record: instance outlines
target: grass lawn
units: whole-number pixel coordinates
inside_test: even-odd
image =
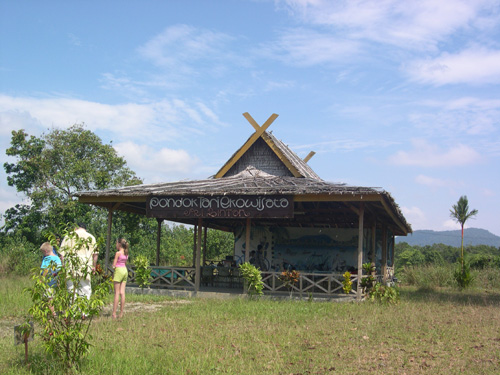
[[[92,325],[92,348],[81,364],[79,373],[86,374],[367,374],[498,374],[500,366],[500,293],[487,293],[482,291],[460,292],[449,288],[436,291],[422,291],[406,288],[401,291],[401,302],[395,306],[385,306],[369,303],[345,303],[232,299],[228,300],[174,299],[165,297],[129,295],[125,318],[120,321],[111,321],[109,306]],[[56,374],[37,337],[30,345],[31,371],[24,366],[24,347],[13,345],[12,327],[20,322],[30,304],[20,291],[28,283],[27,279],[12,280],[3,278],[0,282],[0,374]]]

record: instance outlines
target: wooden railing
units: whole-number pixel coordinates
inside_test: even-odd
[[[326,295],[343,294],[343,286],[342,282],[344,278],[343,274],[339,273],[312,273],[300,272],[299,280],[296,284],[287,286],[284,282],[280,280],[281,272],[262,272],[262,279],[264,283],[264,291],[277,292],[277,293],[284,292],[289,293],[291,288],[292,293],[305,294],[319,294]],[[350,294],[356,294],[356,290],[355,286],[358,279],[357,274],[351,275],[351,280],[353,283],[353,287]]]
[[[151,285],[155,286],[155,285],[172,288],[178,288],[191,290],[195,290],[195,268],[189,267],[173,267],[151,266],[151,280],[150,278]],[[128,272],[128,284],[136,284],[136,280],[135,267],[131,266],[127,266]],[[114,272],[111,268],[110,272]]]
[[[344,294],[343,287],[343,283],[344,277],[342,273],[330,273],[300,272],[299,281],[293,285],[286,285],[280,278],[282,272],[275,272],[267,271],[262,273],[262,280],[264,284],[264,292],[281,293],[296,293],[301,296],[310,294],[330,296]],[[151,280],[152,286],[190,290],[195,290],[195,268],[191,267],[173,267],[151,266]],[[205,279],[206,275],[201,274],[201,282],[202,286],[214,286],[239,288],[242,284],[241,276],[236,276],[235,281],[231,280],[229,284],[222,274],[216,271],[209,274],[215,278]],[[135,267],[128,266],[128,282],[133,285],[136,284]],[[352,288],[349,295],[355,295],[358,278],[357,274],[351,274]],[[376,279],[382,281],[382,276],[377,274]]]

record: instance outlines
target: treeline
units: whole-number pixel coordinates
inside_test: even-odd
[[[45,240],[43,234],[37,241],[30,241],[24,236],[19,233],[7,235],[3,233],[0,237],[0,274],[8,274],[27,275],[32,268],[40,266],[41,256],[39,249],[41,244]],[[193,266],[194,232],[193,227],[169,224],[171,225],[162,225],[159,255],[159,266],[183,266],[188,267]],[[119,219],[113,226],[113,233],[109,257],[111,263],[115,253],[115,244],[117,237],[124,236],[130,243],[130,258],[132,262],[137,255],[146,255],[152,265],[156,262],[157,234],[157,224],[156,220],[137,218],[139,222],[136,228],[127,228],[121,224]],[[206,250],[206,260],[223,260],[228,255],[233,255],[234,241],[233,234],[209,229],[207,233]],[[104,266],[105,260],[105,244],[106,228],[98,222],[92,222],[87,230],[98,238],[99,254],[99,262]]]
[[[460,257],[460,248],[441,244],[426,245],[424,246],[410,245],[404,241],[395,245],[395,270],[400,272],[405,268],[419,266],[427,266],[431,265],[442,266],[456,263]],[[466,246],[464,249],[466,260],[472,269],[500,268],[500,249],[493,246],[480,245],[474,246]]]

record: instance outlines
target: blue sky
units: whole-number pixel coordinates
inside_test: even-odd
[[[468,226],[484,228],[500,236],[500,0],[347,1],[307,0],[269,1],[265,0],[161,1],[25,1],[5,0],[0,3],[0,163],[9,160],[5,154],[12,130],[23,129],[36,136],[54,127],[65,128],[81,122],[107,142],[111,141],[118,152],[146,183],[205,178],[214,174],[254,131],[241,114],[248,111],[260,125],[274,112],[280,115],[269,129],[301,157],[316,151],[309,164],[324,180],[362,186],[380,187],[391,193],[414,229],[445,230],[459,228],[449,217],[449,210],[461,195],[468,195],[470,206],[480,212]],[[24,199],[7,182],[3,168],[0,174],[0,213]]]

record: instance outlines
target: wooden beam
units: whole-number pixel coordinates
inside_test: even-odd
[[[297,202],[359,202],[363,201],[370,202],[376,202],[381,201],[381,196],[378,194],[322,194],[310,194],[306,195],[294,195],[294,201]]]
[[[249,121],[255,129],[256,124],[258,128],[255,132],[247,141],[237,152],[222,168],[215,176],[215,178],[220,178],[224,176],[229,170],[248,150],[255,142],[259,138],[278,116],[277,114],[272,114],[264,124],[260,128],[258,125],[248,113],[243,113],[244,117],[248,120],[249,118],[253,121]]]
[[[399,219],[394,213],[386,202],[384,198],[382,196],[380,200],[386,211],[390,216],[393,220],[396,225],[402,230],[405,235],[408,233],[408,229],[406,227]]]
[[[143,195],[133,196],[113,195],[115,196],[82,196],[78,197],[79,203],[90,203],[113,202],[131,202],[144,203],[147,199],[146,195],[142,196]]]
[[[207,224],[205,224],[204,231],[204,236],[203,253],[203,261],[202,265],[204,265],[206,264],[207,248],[207,234],[208,228]]]
[[[362,270],[363,260],[363,250],[364,228],[364,205],[362,202],[360,205],[359,214],[358,237],[358,274],[357,272],[358,277],[357,288],[357,300],[360,301],[362,296],[361,282],[363,269]]]
[[[376,224],[374,223],[372,227],[372,257],[371,262],[376,265]],[[376,219],[375,220],[376,222]]]
[[[196,255],[195,260],[195,291],[198,292],[200,288],[201,276],[201,266],[200,262],[201,258],[201,247],[202,233],[203,219],[199,218],[198,221],[197,228],[198,226],[197,237]]]
[[[382,237],[382,259],[381,268],[383,281],[384,285],[387,280],[386,276],[387,272],[387,226],[383,224],[382,232],[383,230]]]
[[[108,211],[107,228],[106,248],[105,253],[105,269],[104,271],[106,275],[108,273],[109,265],[109,256],[111,239],[112,219],[113,214],[113,210],[111,207]]]
[[[246,220],[246,231],[245,250],[245,262],[249,262],[250,260],[250,244],[251,224],[251,220],[252,219],[248,218]]]
[[[316,152],[312,151],[302,160],[306,163],[316,154],[314,153]]]
[[[159,266],[159,255],[160,251],[161,235],[161,226],[163,219],[159,218],[157,218],[157,235],[156,254],[156,266]]]

